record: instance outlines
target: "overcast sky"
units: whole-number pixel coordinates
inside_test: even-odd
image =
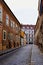
[[[12,11],[19,21],[20,23],[25,24],[31,24],[35,25],[37,20],[38,14],[38,0],[5,0],[5,1],[8,5]]]

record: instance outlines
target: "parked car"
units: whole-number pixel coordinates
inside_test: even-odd
[[[33,42],[29,42],[29,44],[33,44]]]

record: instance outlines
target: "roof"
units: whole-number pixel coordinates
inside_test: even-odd
[[[31,28],[31,27],[35,28],[35,25],[21,25],[21,27],[23,27],[27,28],[27,27]]]

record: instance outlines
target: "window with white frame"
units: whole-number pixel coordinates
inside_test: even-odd
[[[6,40],[6,32],[7,31],[3,30],[3,40]]]
[[[0,8],[0,21],[2,21],[2,8]]]
[[[9,25],[9,17],[6,13],[6,25],[10,26]]]

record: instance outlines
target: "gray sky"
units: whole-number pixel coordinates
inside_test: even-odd
[[[20,23],[25,24],[36,24],[37,19],[38,15],[38,0],[5,0],[5,1],[8,5],[14,14],[16,16]]]

